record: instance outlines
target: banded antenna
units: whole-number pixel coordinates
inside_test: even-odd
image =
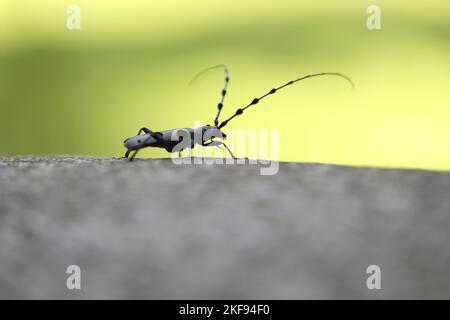
[[[316,77],[321,76],[338,76],[345,79],[350,83],[354,90],[354,84],[352,80],[347,76],[340,73],[334,73],[324,72],[322,73],[310,74],[288,82],[278,87],[272,89],[265,94],[257,98],[255,98],[248,104],[245,107],[237,109],[234,115],[225,120],[220,124],[218,128],[220,129],[226,125],[231,120],[237,116],[242,114],[245,110],[253,105],[256,105],[261,100],[268,96],[273,94],[283,88],[292,84],[308,78]]]
[[[219,103],[218,104],[218,111],[214,121],[214,125],[217,126],[219,122],[219,119],[224,102],[227,91],[230,78],[229,71],[228,67],[224,64],[219,64],[221,65],[216,65],[205,69],[198,73],[190,82],[190,84],[194,83],[197,79],[205,73],[213,69],[220,68],[224,68],[225,72],[225,84],[221,92],[221,98]]]

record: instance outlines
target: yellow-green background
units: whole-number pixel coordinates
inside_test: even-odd
[[[336,71],[350,75],[356,83],[356,91],[351,91],[345,81],[335,78],[316,78],[291,87],[271,97],[229,124],[228,128],[278,128],[280,132],[280,160],[450,170],[450,1],[380,1],[220,0],[140,0],[116,1],[84,0],[0,0],[0,154],[58,154],[123,155],[123,138],[134,135],[142,125],[157,130],[190,126],[197,120],[212,123],[223,82],[223,73],[219,70],[208,73],[193,86],[187,85],[194,74],[206,67],[220,63],[229,64],[232,82],[222,115],[229,116],[240,106],[274,86],[301,75],[313,72]],[[371,4],[380,5],[382,12],[382,29],[371,31],[366,28],[367,8]],[[81,7],[81,30],[70,31],[66,29],[67,7],[71,3]],[[162,150],[152,149],[139,154],[148,157],[169,156]]]

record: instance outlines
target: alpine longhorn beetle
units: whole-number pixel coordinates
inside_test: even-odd
[[[221,99],[218,105],[218,110],[214,122],[214,126],[207,125],[196,128],[185,128],[173,129],[155,132],[145,127],[140,129],[137,135],[124,140],[124,145],[127,150],[123,157],[132,161],[140,149],[148,147],[154,147],[163,148],[170,153],[179,152],[180,157],[182,149],[190,148],[194,148],[196,144],[211,147],[215,146],[219,147],[223,145],[234,159],[236,158],[231,151],[223,141],[213,140],[217,138],[225,141],[226,135],[220,130],[232,119],[241,114],[248,108],[259,103],[259,101],[283,88],[300,81],[309,78],[321,76],[338,76],[347,80],[354,89],[353,81],[347,76],[340,73],[325,72],[306,75],[274,88],[262,96],[253,99],[250,103],[243,107],[237,109],[234,115],[223,121],[219,124],[219,119],[227,91],[230,78],[229,73],[229,68],[225,65],[221,64],[205,69],[195,76],[193,80],[205,72],[212,69],[222,67],[225,71],[225,84],[221,93]],[[186,144],[182,144],[183,139],[186,138]],[[129,157],[132,151],[131,157]]]

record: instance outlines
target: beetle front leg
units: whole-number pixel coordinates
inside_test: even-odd
[[[202,146],[206,147],[208,146],[212,147],[214,146],[219,147],[223,145],[230,154],[232,157],[232,158],[236,160],[237,159],[232,152],[228,147],[226,144],[221,141],[217,141],[213,140],[209,142],[204,142],[203,141]]]

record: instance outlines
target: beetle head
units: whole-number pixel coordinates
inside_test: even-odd
[[[222,139],[226,138],[226,136],[217,126],[213,126],[208,125],[201,127],[202,131],[203,140],[208,140],[212,138],[218,138]]]

